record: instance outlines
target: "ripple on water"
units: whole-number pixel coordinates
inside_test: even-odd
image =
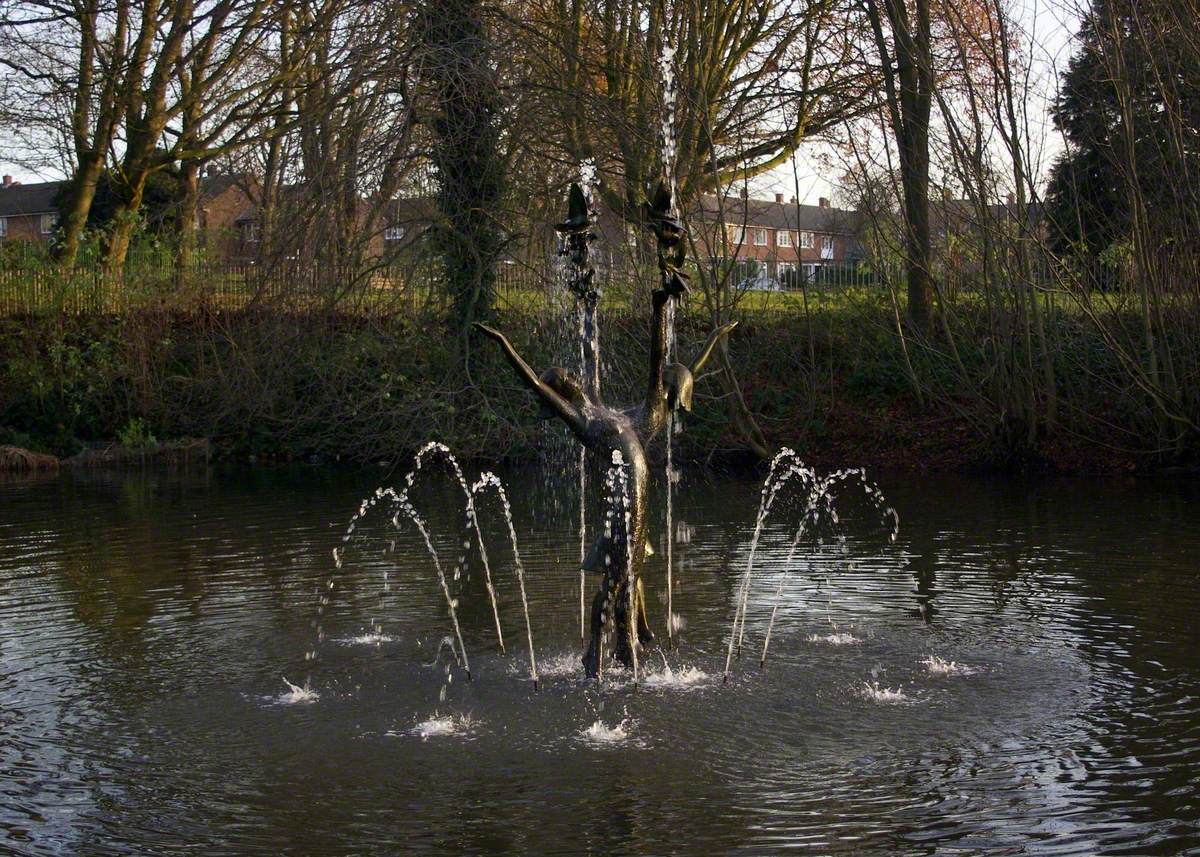
[[[400,838],[414,855],[487,850],[499,834],[536,851],[587,852],[629,803],[657,807],[613,847],[645,854],[677,850],[680,825],[715,853],[933,853],[1199,853],[1200,671],[1196,642],[1197,497],[1163,491],[952,483],[943,491],[915,481],[903,505],[923,538],[885,554],[851,541],[858,568],[838,575],[839,560],[814,551],[807,564],[828,579],[830,608],[798,598],[780,612],[768,670],[742,669],[727,688],[720,681],[732,595],[722,570],[744,560],[749,534],[735,529],[737,509],[758,502],[758,486],[682,484],[699,536],[677,555],[681,571],[673,605],[692,620],[669,676],[653,651],[642,664],[642,691],[634,693],[626,671],[607,671],[604,686],[582,678],[577,575],[557,573],[578,548],[577,534],[523,522],[550,518],[531,496],[517,510],[544,689],[534,694],[521,655],[492,656],[491,611],[479,576],[462,583],[463,623],[476,681],[466,682],[447,643],[432,670],[423,668],[452,624],[420,535],[400,534],[394,553],[346,556],[328,614],[330,646],[313,644],[314,584],[334,567],[329,522],[362,493],[305,475],[276,485],[259,473],[251,483],[123,480],[0,488],[0,807],[0,852],[73,853],[103,840],[112,851],[162,852],[186,836],[198,849],[252,851],[305,830],[304,851],[317,855],[389,849]],[[449,562],[461,551],[458,486],[422,495]],[[597,791],[595,762],[624,767],[630,754],[654,753],[654,768],[633,787]],[[780,529],[759,545],[764,571],[784,572],[790,534]],[[777,588],[764,584],[751,600],[749,634],[764,633]],[[511,571],[497,574],[506,633],[522,619]],[[375,650],[378,614],[401,640]],[[278,674],[294,671],[317,688],[282,684]],[[378,601],[382,570],[391,572],[386,601]],[[321,660],[296,665],[316,645]],[[444,715],[471,711],[478,721]]]

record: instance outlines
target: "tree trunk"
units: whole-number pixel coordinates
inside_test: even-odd
[[[106,248],[104,266],[110,276],[119,277],[124,269],[140,211],[145,183],[145,174],[135,178],[128,190],[126,198],[116,206]]]
[[[67,199],[63,208],[60,243],[58,249],[58,260],[63,268],[70,269],[75,266],[88,218],[103,166],[103,157],[101,153],[89,152],[81,156],[76,174],[69,186]]]
[[[182,166],[182,192],[176,217],[176,264],[179,276],[183,277],[194,262],[197,243],[200,173],[200,163],[196,161],[186,161]]]

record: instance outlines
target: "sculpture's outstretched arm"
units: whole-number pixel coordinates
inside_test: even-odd
[[[586,427],[586,419],[579,409],[565,399],[543,382],[502,333],[484,324],[475,323],[474,327],[499,344],[512,367],[527,387],[540,397],[567,426],[579,436],[583,438]]]
[[[736,320],[722,326],[712,331],[700,353],[693,362],[691,372],[693,376],[697,376],[706,364],[719,341],[728,334],[739,324]]]

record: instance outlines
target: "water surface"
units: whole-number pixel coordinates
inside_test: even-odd
[[[1200,853],[1199,490],[1169,482],[1017,481],[893,475],[878,480],[903,520],[899,540],[890,545],[864,504],[843,503],[848,544],[809,545],[789,570],[787,513],[766,529],[751,597],[746,650],[723,686],[725,646],[758,502],[757,480],[686,476],[674,503],[681,523],[674,605],[684,624],[676,648],[648,654],[649,670],[636,694],[619,674],[601,688],[581,678],[575,500],[544,471],[507,471],[528,586],[542,690],[532,690],[511,556],[499,510],[485,500],[483,513],[509,653],[500,655],[477,561],[455,589],[474,680],[467,680],[441,641],[451,630],[443,596],[417,532],[392,529],[385,513],[367,517],[335,570],[332,553],[360,499],[393,477],[302,470],[74,476],[0,484],[0,850],[20,854],[409,854],[458,853],[1169,854]],[[460,551],[462,517],[455,488],[436,477],[416,493],[448,568]],[[758,663],[766,621],[781,580],[784,597],[765,670]],[[662,549],[646,580],[663,636]],[[332,574],[337,580],[318,640],[312,623]]]

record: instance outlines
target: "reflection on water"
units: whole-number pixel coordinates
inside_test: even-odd
[[[818,854],[1200,853],[1200,572],[1200,491],[1176,484],[1000,481],[886,475],[878,481],[906,524],[896,544],[886,544],[867,508],[847,507],[848,551],[814,544],[786,570],[791,532],[768,522],[746,615],[750,650],[755,653],[781,585],[784,593],[763,671],[756,653],[737,662],[728,687],[719,678],[758,499],[758,482],[689,476],[678,489],[673,608],[682,618],[675,650],[651,653],[641,689],[635,694],[618,672],[603,689],[581,680],[574,501],[526,471],[503,474],[513,496],[542,691],[530,689],[528,652],[498,654],[492,610],[476,556],[454,594],[475,681],[453,678],[448,609],[420,536],[368,516],[344,552],[338,585],[315,640],[315,606],[348,517],[376,486],[375,478],[305,470],[74,477],[0,485],[0,852],[37,854],[148,853],[775,853],[786,848]],[[414,497],[443,556],[461,553],[461,491],[431,478]],[[504,628],[523,628],[514,568],[498,548],[491,563]],[[662,630],[666,610],[661,549],[648,565],[652,618]],[[489,543],[508,544],[505,522],[483,518]]]

